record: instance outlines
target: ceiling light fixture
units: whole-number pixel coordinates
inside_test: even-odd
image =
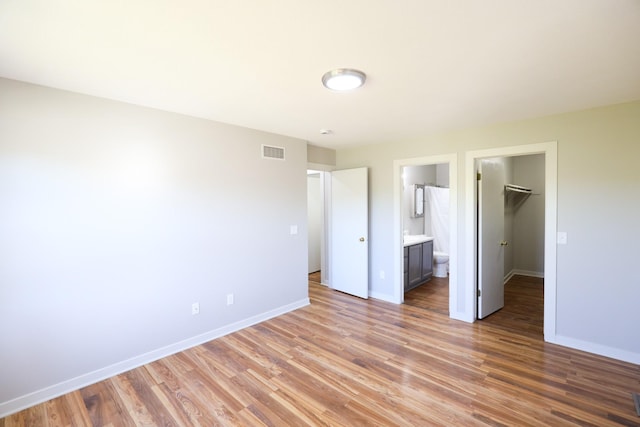
[[[358,70],[341,68],[343,69],[336,69],[329,71],[322,76],[322,83],[326,88],[337,91],[346,91],[355,89],[363,85],[366,79],[366,75]]]

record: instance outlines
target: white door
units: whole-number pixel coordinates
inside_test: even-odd
[[[504,244],[504,196],[505,171],[503,159],[485,159],[480,161],[480,178],[478,182],[478,300],[478,318],[481,319],[500,309],[504,306]]]
[[[331,288],[363,298],[368,298],[368,180],[367,167],[332,172],[331,191],[331,242],[330,246]]]

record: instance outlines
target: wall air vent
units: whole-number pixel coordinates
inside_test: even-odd
[[[276,159],[281,160],[285,160],[285,149],[282,147],[270,146],[266,145],[262,145],[262,157],[265,158]]]

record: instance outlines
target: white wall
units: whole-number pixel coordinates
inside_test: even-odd
[[[337,150],[337,167],[342,168],[368,166],[370,171],[370,289],[372,293],[393,298],[395,285],[392,281],[401,274],[387,274],[385,279],[374,273],[381,270],[394,271],[393,161],[397,159],[458,153],[458,182],[465,182],[464,152],[476,150],[553,141],[558,143],[558,230],[568,232],[568,244],[557,248],[557,307],[556,334],[566,344],[640,363],[640,344],[635,327],[640,321],[637,303],[640,299],[640,270],[635,267],[637,255],[640,251],[640,228],[637,220],[640,216],[640,169],[636,166],[640,153],[640,101],[589,110],[432,136],[417,140],[394,142]],[[458,295],[466,295],[473,284],[466,283],[465,238],[473,230],[465,230],[465,199],[468,189],[461,185],[458,192]],[[463,312],[471,309],[460,297],[456,309]]]
[[[0,416],[216,336],[308,303],[307,265],[306,186],[307,151],[304,141],[101,99],[0,79],[0,338]],[[286,161],[261,159],[261,144],[270,144],[286,148]],[[200,302],[200,315],[191,316],[191,303]],[[226,294],[235,294],[235,305],[226,306]],[[290,235],[290,225],[298,225],[299,234]]]

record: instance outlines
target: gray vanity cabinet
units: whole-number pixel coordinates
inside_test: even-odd
[[[417,244],[408,247],[408,283],[405,284],[405,290],[414,288],[422,282],[422,260],[423,256],[422,251],[422,244]]]
[[[421,281],[424,282],[432,278],[433,272],[433,241],[427,241],[422,244],[422,250]]]
[[[408,267],[408,259],[409,247],[405,245],[404,250],[404,278],[404,288],[406,291],[409,282]]]
[[[431,278],[433,271],[433,241],[429,241],[404,247],[404,288],[405,292],[418,286]]]

